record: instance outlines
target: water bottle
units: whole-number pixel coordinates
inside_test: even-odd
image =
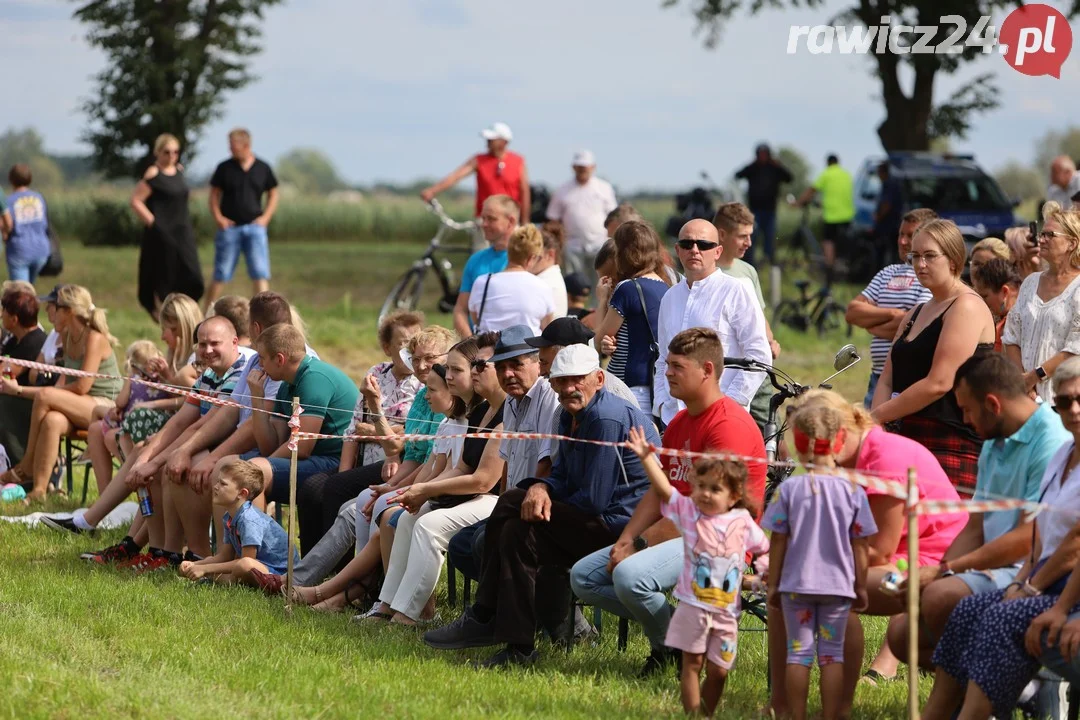
[[[899,586],[907,576],[908,562],[902,558],[897,561],[898,571],[893,571],[886,574],[882,579],[880,586],[881,591],[889,595],[898,595],[904,590]]]
[[[149,517],[153,515],[153,505],[151,496],[147,487],[139,487],[137,490],[139,509],[143,517]]]

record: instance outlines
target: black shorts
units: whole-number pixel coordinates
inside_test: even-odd
[[[850,223],[846,222],[844,223],[824,223],[823,234],[823,240],[839,244],[847,240]]]

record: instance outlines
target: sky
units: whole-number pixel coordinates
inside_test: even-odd
[[[255,153],[272,162],[294,146],[325,150],[346,180],[364,185],[378,180],[401,182],[444,175],[484,146],[478,131],[496,121],[508,122],[516,136],[510,148],[525,155],[532,179],[554,185],[569,179],[573,151],[586,147],[596,154],[599,173],[623,191],[693,185],[701,169],[722,182],[748,161],[757,142],[795,146],[818,169],[831,151],[853,172],[864,158],[882,152],[875,130],[884,115],[872,59],[863,56],[786,53],[790,26],[826,23],[851,1],[826,0],[824,9],[769,11],[732,21],[715,51],[706,49],[685,4],[664,10],[661,0],[395,0],[290,0],[266,12],[262,53],[253,60],[259,80],[227,98],[223,118],[206,128],[192,172],[207,173],[227,152],[226,133],[236,125],[251,129]],[[3,0],[0,4],[0,67],[34,69],[33,75],[15,74],[20,91],[4,104],[0,128],[36,126],[52,153],[86,153],[78,138],[86,122],[79,108],[105,58],[84,41],[85,29],[70,16],[75,4],[67,0]],[[1023,76],[994,53],[935,83],[936,100],[980,72],[995,71],[1001,91],[1001,108],[977,119],[968,139],[952,142],[955,150],[970,152],[990,171],[1012,160],[1030,163],[1041,135],[1080,121],[1080,49],[1073,50],[1059,78]]]

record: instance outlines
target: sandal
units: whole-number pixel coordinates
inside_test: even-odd
[[[866,671],[860,679],[860,682],[877,688],[881,684],[889,683],[896,680],[896,676],[885,676],[881,673],[871,668]]]

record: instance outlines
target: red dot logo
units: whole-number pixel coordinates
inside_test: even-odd
[[[1013,10],[1005,19],[998,39],[1008,64],[1021,73],[1031,76],[1050,75],[1060,80],[1061,67],[1071,52],[1073,33],[1066,17],[1055,8],[1044,4],[1028,4]]]

